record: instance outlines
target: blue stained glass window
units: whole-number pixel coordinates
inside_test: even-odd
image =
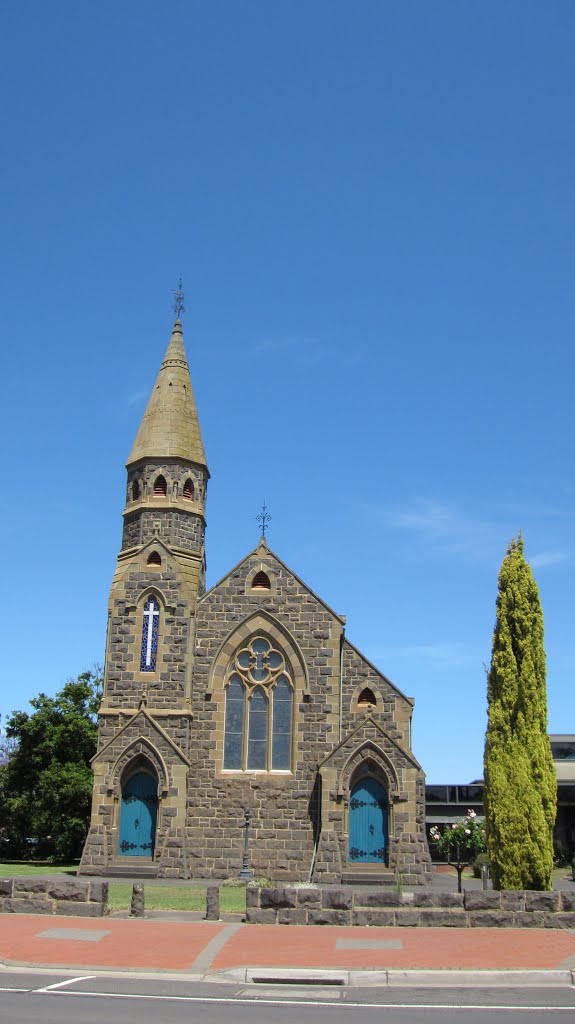
[[[281,675],[273,691],[272,759],[272,770],[289,770],[291,763],[292,706],[293,702],[292,689],[287,678]]]
[[[225,728],[224,758],[223,765],[224,769],[242,770],[242,758],[244,723],[244,712],[245,688],[239,676],[233,675],[227,688],[226,695]]]
[[[249,704],[248,749],[247,770],[266,770],[267,764],[268,707],[269,703],[267,695],[261,687],[256,687],[251,696]]]
[[[292,749],[293,690],[283,654],[273,648],[269,640],[261,636],[254,636],[233,658],[226,695],[223,769],[239,771],[289,771],[291,767]]]
[[[144,606],[140,663],[140,670],[143,672],[154,672],[156,668],[159,629],[160,609],[160,604],[157,598],[152,595],[146,601]]]

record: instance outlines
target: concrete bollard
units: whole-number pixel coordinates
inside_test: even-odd
[[[207,887],[206,898],[206,920],[217,921],[220,919],[219,903],[219,886],[210,885]]]
[[[131,901],[130,916],[136,918],[140,918],[144,917],[145,902],[144,893],[144,886],[140,882],[133,885]]]

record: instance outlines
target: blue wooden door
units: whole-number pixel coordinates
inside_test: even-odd
[[[122,795],[119,853],[125,856],[153,856],[157,815],[157,781],[144,771],[132,776],[123,786]]]
[[[389,809],[387,795],[382,785],[372,778],[365,778],[355,785],[351,794],[349,808],[349,862],[386,862],[387,858]]]

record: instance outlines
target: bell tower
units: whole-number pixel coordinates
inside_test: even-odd
[[[181,321],[175,322],[169,344],[127,463],[128,478],[121,555],[146,547],[155,539],[170,550],[185,574],[197,583],[198,594],[205,588],[204,556],[205,506],[209,473],[206,460],[183,340]],[[158,565],[151,561],[152,572],[157,572]]]
[[[192,723],[192,680],[197,600],[205,590],[205,508],[208,470],[183,340],[179,315],[127,463],[128,475],[122,539],[109,597],[103,697],[99,711],[98,750],[93,760],[94,782],[91,824],[81,863],[81,873],[96,874],[129,862],[131,871],[170,872],[178,861],[177,873],[188,875],[185,847],[186,799]]]
[[[103,700],[101,710],[101,734],[107,731],[104,725],[106,714],[121,707],[123,714],[136,712],[142,704],[150,711],[185,710],[190,706],[195,606],[205,587],[205,502],[209,475],[183,340],[181,320],[177,319],[132,449],[127,462],[127,485],[121,546],[110,594]]]

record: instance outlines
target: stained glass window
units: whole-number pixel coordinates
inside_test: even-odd
[[[226,691],[225,731],[223,768],[227,770],[254,771],[289,771],[291,767],[293,700],[293,689],[284,656],[265,637],[255,636],[232,658]]]
[[[146,601],[144,606],[140,663],[140,670],[144,672],[154,672],[156,668],[160,611],[160,605],[158,599],[151,595]]]
[[[292,689],[286,676],[281,675],[273,691],[272,759],[272,770],[288,770],[291,765],[291,745],[292,711],[293,696]]]
[[[239,676],[234,673],[227,688],[226,697],[225,732],[224,761],[223,765],[224,769],[242,769],[242,755],[244,728],[244,686]]]
[[[269,703],[267,695],[262,687],[256,687],[249,698],[248,734],[247,770],[266,770],[267,765],[268,715],[268,707]]]

